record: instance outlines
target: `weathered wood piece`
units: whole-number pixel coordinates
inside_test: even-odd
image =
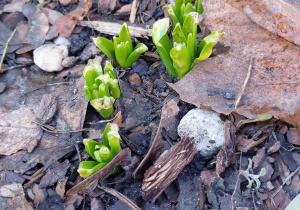
[[[154,164],[154,165],[149,168],[144,175],[144,178],[142,188],[144,194],[143,199],[147,201],[150,200],[153,202],[157,199],[162,192],[167,188],[170,183],[176,179],[178,175],[183,169],[186,165],[190,163],[197,151],[197,149],[192,139],[186,137],[179,142],[170,149],[164,152]]]
[[[77,24],[81,26],[86,26],[94,29],[95,30],[99,31],[99,32],[111,35],[119,35],[120,29],[121,31],[122,24],[114,22],[100,21],[81,21]],[[128,27],[130,32],[130,35],[133,37],[151,37],[152,35],[152,29],[145,29],[141,27],[129,25]]]

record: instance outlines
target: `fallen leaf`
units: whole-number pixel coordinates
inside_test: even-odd
[[[11,13],[12,12],[22,12],[22,8],[24,4],[25,3],[21,0],[19,1],[17,1],[10,4],[5,4],[4,9],[3,7],[3,12]]]
[[[13,183],[5,183],[0,185],[0,209],[18,209],[33,210],[33,209],[28,202],[25,197],[25,195],[21,184]]]
[[[231,2],[219,0],[213,1],[203,0],[204,12],[204,21],[199,25],[203,25],[212,31],[220,29],[227,34],[221,43],[230,47],[230,51],[226,53],[210,58],[205,61],[196,63],[195,68],[176,84],[169,84],[174,90],[180,94],[180,98],[184,101],[198,106],[203,105],[212,109],[220,113],[228,114],[234,111],[251,119],[256,119],[265,114],[270,114],[295,126],[300,128],[300,115],[299,96],[300,90],[297,79],[300,72],[299,63],[300,57],[299,46],[285,40],[271,32],[252,22],[246,14],[232,6]],[[254,58],[251,75],[248,83],[240,101],[240,106],[235,110],[235,101],[245,80],[249,66],[250,57]],[[252,10],[253,16],[258,11]],[[238,0],[234,6],[241,4]],[[259,4],[259,0],[252,1]]]
[[[47,198],[47,194],[45,189],[40,189],[38,185],[39,184],[34,184],[32,189],[34,194],[34,198],[33,202],[35,206],[37,206],[41,203]]]
[[[73,133],[71,137],[67,131],[74,131],[82,129],[86,111],[87,103],[83,91],[78,91],[74,95],[74,89],[81,90],[85,82],[83,77],[76,80],[71,84],[54,84],[46,85],[50,82],[55,83],[60,80],[50,80],[48,76],[44,77],[43,74],[30,74],[27,76],[22,75],[18,76],[17,72],[21,73],[23,71],[8,71],[0,80],[15,77],[21,78],[8,85],[14,86],[19,85],[19,88],[13,88],[7,89],[5,94],[0,94],[0,113],[1,117],[0,124],[0,151],[1,155],[11,155],[1,157],[0,162],[0,170],[15,170],[22,173],[40,163],[46,167],[55,162],[62,157],[75,149],[73,144],[81,138],[81,132]],[[40,101],[45,93],[57,96],[58,109],[54,118],[51,122],[55,125],[54,130],[66,131],[67,133],[61,134],[43,133],[41,128],[33,122],[36,121],[35,113],[39,108]],[[39,84],[43,78],[47,80],[43,83]],[[22,101],[26,101],[26,105],[22,105]],[[81,71],[83,71],[83,65]]]
[[[2,54],[5,47],[7,41],[11,35],[12,34],[12,30],[7,27],[1,22],[0,23],[0,54]],[[10,53],[13,52],[23,46],[21,41],[18,35],[19,34],[15,34],[9,43],[6,53]]]
[[[73,30],[76,25],[77,21],[72,19],[73,16],[80,17],[84,14],[85,8],[81,6],[78,6],[77,8],[64,16],[58,19],[57,18],[56,25],[58,29],[59,35],[62,37],[67,38],[71,35]]]
[[[59,195],[61,199],[64,199],[65,192],[66,188],[66,184],[68,179],[68,177],[64,177],[66,178],[62,178],[58,180],[55,191],[57,191],[55,192]]]
[[[23,7],[23,12],[24,16],[26,16],[28,20],[28,32],[27,30],[25,41],[24,39],[25,46],[17,51],[17,54],[21,54],[30,51],[39,47],[44,44],[48,30],[49,30],[49,25],[48,20],[45,14],[37,7],[33,4],[25,4]]]
[[[56,162],[50,165],[47,170],[46,173],[41,180],[39,186],[39,188],[46,188],[46,187],[54,185],[58,180],[64,178],[67,171],[70,166],[70,163],[67,158],[64,162],[60,163],[61,162]]]

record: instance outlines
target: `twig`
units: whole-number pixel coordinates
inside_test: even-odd
[[[98,185],[98,189],[99,188],[107,193],[108,193],[116,197],[120,200],[127,204],[127,205],[132,208],[130,209],[136,210],[140,210],[140,208],[132,201],[127,197],[121,193],[113,189]]]
[[[276,196],[286,183],[287,182],[299,171],[300,167],[300,165],[298,168],[287,177],[281,185],[275,192],[271,197],[272,201],[275,196]]]
[[[136,13],[139,5],[139,2],[137,0],[133,0],[132,7],[130,15],[129,20],[131,23],[134,23],[136,17]]]
[[[13,37],[16,31],[18,26],[14,29],[14,30],[11,35],[7,41],[4,49],[3,52],[0,64],[0,68],[1,72],[0,70],[0,73],[4,72],[1,70],[2,69],[2,66],[6,53],[9,43]]]
[[[44,176],[44,173],[42,173],[38,175],[32,178],[33,179],[29,181],[29,182],[24,185],[24,189],[29,187],[39,179]]]
[[[32,122],[35,123],[40,126],[40,128],[46,132],[59,134],[63,134],[76,133],[87,131],[90,129],[86,128],[85,128],[73,131],[68,131],[56,130],[51,126],[42,124],[38,122],[34,121]]]
[[[251,73],[252,66],[253,62],[253,55],[250,59],[250,62],[246,78],[245,79],[242,87],[239,93],[237,98],[236,99],[235,106],[235,110],[239,104],[239,103],[244,92],[249,80]]]
[[[113,121],[118,117],[119,117],[119,113],[121,112],[118,112],[114,118],[107,120],[102,120],[95,122],[88,122],[88,124],[92,125],[102,123],[107,123]]]
[[[27,65],[15,65],[17,66],[6,67],[8,68],[3,68],[0,73],[4,73],[6,71],[13,70],[17,68],[20,68],[25,66]]]

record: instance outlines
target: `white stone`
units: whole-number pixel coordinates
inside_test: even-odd
[[[68,50],[67,46],[63,45],[47,44],[38,48],[33,51],[34,59],[34,63],[40,68],[45,71],[50,72],[54,72],[63,70],[62,62],[68,55]]]
[[[64,38],[60,36],[58,36],[54,41],[55,44],[59,45],[63,45],[70,46],[71,44],[71,42],[66,38]]]
[[[208,156],[214,154],[219,148],[225,144],[224,133],[224,123],[220,118],[219,114],[214,112],[202,109],[197,108],[190,111],[183,117],[179,124],[178,129],[178,135],[182,138],[187,136],[190,137],[194,137],[194,141],[197,146],[197,150],[204,156]]]

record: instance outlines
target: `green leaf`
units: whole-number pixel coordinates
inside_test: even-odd
[[[195,58],[195,53],[196,55],[195,50],[195,43],[193,39],[193,35],[190,33],[188,37],[187,46],[188,51],[191,57],[192,58],[190,58],[192,62]]]
[[[184,23],[185,20],[188,14],[192,13],[190,12],[195,12],[195,9],[191,3],[187,3],[185,6],[184,10],[182,23]]]
[[[179,16],[180,18],[180,13],[181,5],[186,3],[185,2],[184,0],[176,0],[175,3],[174,12],[178,20]],[[175,25],[176,25],[174,22],[172,23]]]
[[[84,92],[85,96],[89,101],[93,100],[92,91],[89,87],[85,86],[84,87]]]
[[[187,39],[190,34],[192,34],[192,41],[191,39],[190,43],[193,44],[193,48],[191,45],[189,49],[193,49],[194,50],[190,51],[192,56],[193,56],[193,61],[196,55],[197,45],[197,27],[199,20],[199,14],[195,12],[190,12],[186,17],[184,21],[182,30]]]
[[[239,121],[237,125],[236,130],[239,130],[240,127],[245,124],[250,123],[258,122],[263,121],[270,120],[273,116],[269,114],[265,115],[264,115],[257,119],[251,120],[253,119],[247,119]]]
[[[167,11],[168,11],[170,15],[174,26],[178,24],[176,23],[179,23],[179,20],[178,19],[180,14],[180,10],[178,13],[178,17],[176,14],[174,10],[174,7],[172,5],[168,5],[167,7]]]
[[[97,70],[93,64],[90,64],[88,65],[84,68],[83,75],[85,78],[86,84],[89,88],[93,88],[94,82],[95,84],[95,79],[100,75],[98,70]]]
[[[111,89],[112,94],[115,99],[120,98],[121,94],[120,88],[118,82],[118,80],[116,79],[110,79],[109,86],[110,91]]]
[[[172,33],[173,38],[173,42],[176,43],[186,43],[187,45],[187,39],[184,34],[181,28],[180,23],[177,23]]]
[[[115,157],[122,149],[120,145],[120,136],[117,131],[115,131],[111,130],[107,135],[109,143],[113,157]]]
[[[110,147],[107,135],[109,131],[110,133],[111,129],[111,125],[110,127],[111,123],[108,123],[105,128],[103,132],[102,139],[103,144],[107,147],[110,148]]]
[[[185,3],[186,4],[190,3],[191,5],[191,0],[185,0],[184,4]]]
[[[92,95],[93,98],[95,99],[100,98],[99,91],[100,90],[93,90]]]
[[[106,64],[104,68],[104,73],[106,74],[107,72],[112,79],[116,79],[116,76],[114,72],[114,68],[110,62],[106,61]]]
[[[127,67],[131,67],[134,62],[140,57],[140,55],[148,50],[148,47],[142,43],[138,43],[140,44],[137,44],[134,50],[129,56],[127,59],[125,66],[127,69]]]
[[[77,170],[81,177],[86,178],[90,176],[98,171],[104,167],[108,163],[99,163],[96,161],[84,161],[80,163]]]
[[[83,143],[88,154],[95,160],[96,160],[94,153],[96,149],[94,148],[97,146],[103,146],[102,144],[91,139],[85,139],[84,138]]]
[[[170,55],[173,60],[173,65],[176,70],[177,70],[178,78],[180,78],[181,79],[186,73],[190,71],[190,68],[192,63],[191,56],[187,48],[187,47],[182,44],[179,44],[173,48],[172,49],[170,52]]]
[[[99,98],[102,98],[106,96],[107,97],[109,97],[110,96],[109,91],[108,84],[102,83],[99,85]]]
[[[167,37],[167,33],[169,26],[169,21],[168,17],[163,19],[159,20],[154,23],[152,31],[152,37],[153,41],[156,46],[162,60],[165,65],[170,77],[177,77],[177,74],[175,68],[173,67],[172,60],[170,56],[170,51],[172,48],[172,44],[168,36]]]
[[[199,46],[197,53],[197,57],[196,61],[201,61],[205,60],[211,55],[213,47],[224,37],[225,33],[221,33],[223,32],[220,30],[213,32],[202,40]]]
[[[185,6],[186,8],[185,4],[182,4],[180,8],[180,12],[179,21],[182,27],[185,17],[184,18]]]
[[[195,7],[196,12],[199,12],[197,13],[202,14],[204,11],[202,4],[202,1],[200,0],[196,0]]]
[[[103,145],[102,146],[98,148],[96,145],[96,151],[94,153],[95,156],[97,161],[99,162],[103,162],[106,163],[110,162],[113,158],[112,154],[109,148]]]
[[[133,50],[133,49],[131,37],[129,31],[128,26],[125,22],[122,27],[120,32],[119,37],[120,42],[127,42],[128,40],[128,43],[130,51],[131,53]]]
[[[108,119],[110,117],[114,110],[113,105],[115,101],[116,100],[112,97],[104,97],[99,99],[95,99],[91,101],[90,102],[91,106],[93,106],[99,113],[104,119]]]
[[[96,46],[109,58],[115,60],[115,54],[114,43],[111,41],[103,37],[97,37],[99,38],[94,38],[93,41]]]
[[[124,68],[126,67],[126,63],[127,59],[129,56],[131,52],[129,48],[128,47],[128,42],[120,42],[122,43],[118,44],[115,50],[116,55],[116,59],[117,63],[121,66],[120,67]]]
[[[110,78],[109,74],[105,74],[98,76],[95,80],[95,84],[100,85],[102,83],[108,84],[108,83],[110,79]]]

